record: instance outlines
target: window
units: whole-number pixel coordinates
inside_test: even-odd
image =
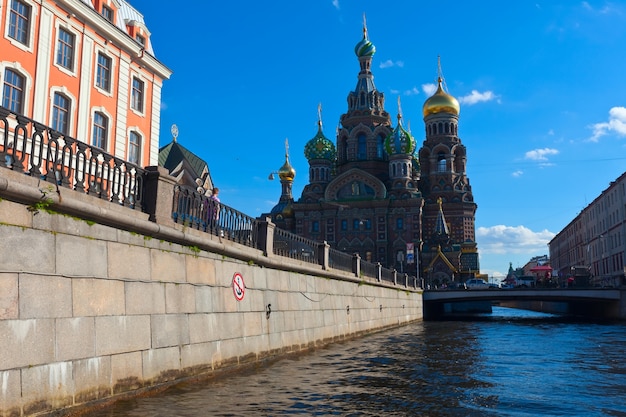
[[[342,219],[341,222],[341,229],[342,231],[346,231],[348,228],[347,224],[347,220],[346,219]]]
[[[70,70],[73,70],[74,49],[75,41],[75,36],[71,33],[63,28],[59,28],[58,43],[57,47],[56,62],[59,65]]]
[[[70,102],[69,98],[59,93],[55,93],[53,103],[52,128],[66,135],[68,134],[69,121],[70,109]]]
[[[102,16],[110,22],[113,22],[114,18],[114,15],[113,10],[109,7],[105,5],[102,5],[102,8],[101,12]]]
[[[30,35],[30,28],[31,8],[25,2],[18,0],[11,0],[8,30],[8,36],[25,45],[29,45]]]
[[[397,218],[396,221],[396,229],[398,230],[402,230],[403,228],[403,219],[401,218]]]
[[[365,160],[367,157],[367,147],[366,138],[365,134],[362,133],[358,135],[357,150],[357,159],[361,160]]]
[[[141,136],[137,133],[131,130],[129,139],[128,160],[131,163],[139,165],[141,156]]]
[[[317,221],[312,221],[312,232],[319,232],[319,222]]]
[[[104,114],[100,112],[96,112],[94,115],[93,134],[92,141],[92,145],[102,149],[106,150],[107,139],[108,133],[108,118]]]
[[[132,90],[131,105],[132,109],[136,110],[143,113],[144,93],[144,82],[140,80],[136,77],[133,77],[132,86]]]
[[[96,86],[108,92],[110,91],[111,77],[111,60],[112,59],[101,53],[98,53],[97,64]]]
[[[145,37],[144,37],[141,35],[137,34],[135,37],[136,40],[140,45],[145,46]]]
[[[23,108],[24,78],[16,72],[10,69],[5,69],[4,76],[3,95],[2,106],[16,113],[23,113]]]

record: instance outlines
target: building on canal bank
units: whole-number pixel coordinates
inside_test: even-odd
[[[571,277],[575,278],[575,285],[612,286],[626,285],[626,272],[624,261],[626,254],[626,172],[609,184],[607,188],[586,207],[562,230],[549,242],[551,265],[561,281]]]
[[[282,189],[278,204],[267,214],[279,227],[311,239],[328,242],[332,247],[350,253],[357,253],[362,258],[402,272],[414,273],[434,285],[455,281],[464,281],[479,274],[478,250],[475,240],[475,204],[467,172],[467,152],[458,135],[460,106],[457,100],[445,91],[445,83],[440,69],[436,91],[424,104],[421,110],[425,126],[425,139],[420,148],[411,130],[404,126],[399,98],[395,123],[385,107],[385,94],[376,88],[371,67],[375,50],[364,23],[363,36],[354,48],[360,67],[356,88],[347,94],[348,110],[341,116],[334,143],[323,132],[321,110],[318,114],[318,131],[305,147],[304,152],[309,164],[308,180],[298,200],[291,194],[295,171],[286,152],[284,165],[278,171]]]
[[[9,0],[0,2],[0,52],[0,83],[2,87],[2,106],[52,128],[57,136],[75,138],[93,147],[140,166],[157,165],[158,157],[162,82],[171,76],[171,71],[155,58],[149,31],[141,14],[125,0],[61,0],[50,2],[27,0]]]

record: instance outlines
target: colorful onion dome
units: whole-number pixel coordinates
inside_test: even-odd
[[[310,140],[309,140],[305,146],[304,152],[305,156],[309,161],[317,159],[333,160],[335,159],[336,151],[335,146],[332,141],[325,137],[322,131],[322,125],[321,120],[318,123],[318,133]]]
[[[375,54],[376,50],[374,45],[368,38],[367,33],[367,29],[364,22],[363,31],[363,39],[358,43],[356,45],[354,51],[358,58],[367,56],[371,57]]]
[[[456,98],[444,91],[442,85],[442,78],[438,77],[438,87],[436,92],[429,98],[425,102],[423,106],[423,116],[426,117],[433,114],[442,113],[450,113],[458,116],[460,112],[460,105]]]
[[[385,149],[388,155],[396,155],[400,154],[413,155],[416,149],[416,141],[412,136],[402,125],[402,116],[400,108],[400,100],[398,97],[398,103],[399,111],[397,116],[398,120],[397,126],[385,140]]]

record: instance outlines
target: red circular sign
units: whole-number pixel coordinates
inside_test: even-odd
[[[245,293],[245,284],[242,276],[240,273],[236,272],[233,277],[232,283],[233,287],[234,296],[238,301],[242,301],[244,297]]]

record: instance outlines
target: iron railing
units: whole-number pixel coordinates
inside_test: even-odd
[[[329,268],[334,269],[350,272],[354,272],[354,260],[355,256],[338,250],[330,247],[329,252]]]
[[[174,222],[218,236],[248,246],[258,248],[258,229],[257,220],[215,200],[199,193],[193,189],[175,184],[172,212],[172,218]]]
[[[38,122],[0,106],[0,166],[42,179],[55,185],[90,194],[109,201],[132,208],[141,208],[144,188],[144,170],[138,166],[109,154],[99,148],[65,135]]]
[[[282,229],[276,228],[274,232],[273,249],[274,254],[316,264],[320,264],[319,249],[320,243],[292,233]]]

